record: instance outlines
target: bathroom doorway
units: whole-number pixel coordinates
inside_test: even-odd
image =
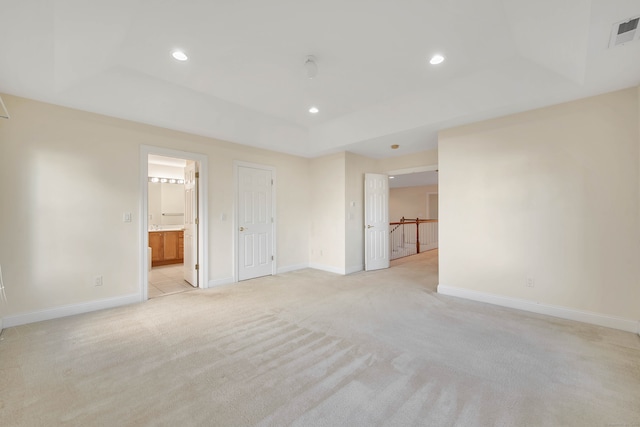
[[[144,264],[141,280],[141,299],[144,300],[191,290],[200,287],[206,287],[205,274],[206,264],[203,260],[206,247],[204,239],[206,222],[198,220],[204,217],[206,193],[204,191],[205,183],[200,183],[206,174],[206,157],[196,154],[143,146],[141,156],[141,170],[144,174],[142,205],[143,254]]]
[[[185,231],[186,193],[192,189],[187,190],[187,181],[193,186],[193,180],[186,180],[188,160],[149,154],[148,159],[148,214],[149,250],[151,261],[151,267],[148,280],[148,299],[186,291],[197,287],[197,280],[189,282],[184,279],[185,255]],[[189,165],[193,168],[194,161],[189,161]],[[191,249],[189,244],[186,249]]]

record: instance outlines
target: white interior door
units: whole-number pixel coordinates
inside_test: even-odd
[[[375,174],[367,173],[365,176],[365,270],[370,271],[389,267],[389,220],[388,216],[389,206],[389,195],[388,176],[383,174]]]
[[[184,260],[183,275],[184,279],[194,287],[198,287],[198,221],[198,182],[199,176],[198,171],[197,162],[189,160],[185,168],[185,204],[184,227]]]
[[[273,213],[272,206],[273,176],[271,170],[243,166],[239,166],[237,179],[238,187],[238,216],[237,220],[238,262],[238,280],[245,280],[272,274],[273,266]]]

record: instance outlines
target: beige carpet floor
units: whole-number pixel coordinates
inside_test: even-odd
[[[391,269],[343,276],[308,269],[208,290],[198,290],[157,298],[141,304],[6,329],[0,342],[0,426],[13,426],[391,426],[640,426],[640,338],[633,334],[439,295],[434,292],[437,282],[437,250],[394,262]]]

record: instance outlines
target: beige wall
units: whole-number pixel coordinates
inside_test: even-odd
[[[310,266],[343,274],[345,270],[345,152],[335,154],[310,160],[310,217],[309,239],[310,245],[308,245]]]
[[[151,177],[171,178],[178,179],[184,179],[184,167],[179,167],[166,165],[162,165],[150,163],[148,166],[148,176]]]
[[[364,269],[364,174],[368,172],[379,173],[383,171],[429,166],[437,164],[437,150],[429,151],[389,159],[377,160],[347,152],[339,153],[311,160],[311,213],[309,258],[311,267],[347,274]],[[426,193],[421,195],[423,213],[426,205]],[[436,185],[421,188],[437,189]]]
[[[346,153],[346,162],[345,166],[346,174],[345,227],[345,251],[346,257],[345,264],[347,273],[358,271],[364,269],[364,173],[376,173],[378,170],[377,162],[373,159],[361,156],[351,153]]]
[[[148,182],[148,202],[149,228],[153,225],[184,225],[184,216],[163,216],[162,213],[184,213],[185,206],[184,191],[184,184],[153,182]],[[180,179],[184,179],[184,167],[180,167],[154,164],[148,164],[148,176],[152,177]]]
[[[0,258],[8,302],[1,315],[8,316],[139,293],[140,237],[139,209],[141,196],[139,162],[141,144],[205,154],[209,162],[209,279],[213,281],[231,280],[233,273],[233,161],[237,160],[275,166],[277,174],[277,268],[307,265],[309,200],[309,160],[297,157],[210,139],[65,108],[7,95],[2,95],[12,119],[0,121],[0,204],[2,211],[0,218]],[[103,275],[104,285],[99,287],[92,285],[95,275]],[[124,212],[133,212],[133,222],[125,223],[121,219]]]
[[[438,149],[433,149],[396,157],[392,157],[378,160],[378,167],[381,173],[385,173],[399,170],[438,165]]]
[[[389,216],[391,222],[398,222],[403,216],[407,219],[414,219],[416,218],[427,219],[427,193],[438,193],[438,185],[430,185],[428,186],[423,186],[396,188],[390,189],[389,204]]]
[[[634,320],[640,319],[639,176],[639,133],[638,88],[633,88],[591,98],[444,131],[439,138],[440,236],[440,283],[447,286]],[[527,276],[534,279],[534,287],[525,286]]]
[[[312,160],[196,136],[6,95],[3,99],[12,113],[11,119],[0,121],[0,203],[4,208],[0,220],[0,260],[9,304],[0,309],[0,316],[12,317],[101,301],[112,301],[139,295],[140,255],[140,145],[204,154],[208,159],[209,282],[214,284],[231,281],[233,277],[233,217],[234,213],[233,164],[236,160],[276,167],[277,244],[277,268],[283,270],[312,266],[342,273],[356,271],[363,267],[363,173],[433,164],[434,151],[378,161],[347,152]],[[125,211],[134,214],[131,224],[121,221]],[[93,278],[103,276],[103,286],[94,287]]]

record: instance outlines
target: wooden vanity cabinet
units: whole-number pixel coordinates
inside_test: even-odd
[[[158,266],[162,265],[183,263],[184,251],[183,247],[184,241],[183,230],[177,231],[153,231],[149,232],[149,245],[152,250],[152,266]]]

